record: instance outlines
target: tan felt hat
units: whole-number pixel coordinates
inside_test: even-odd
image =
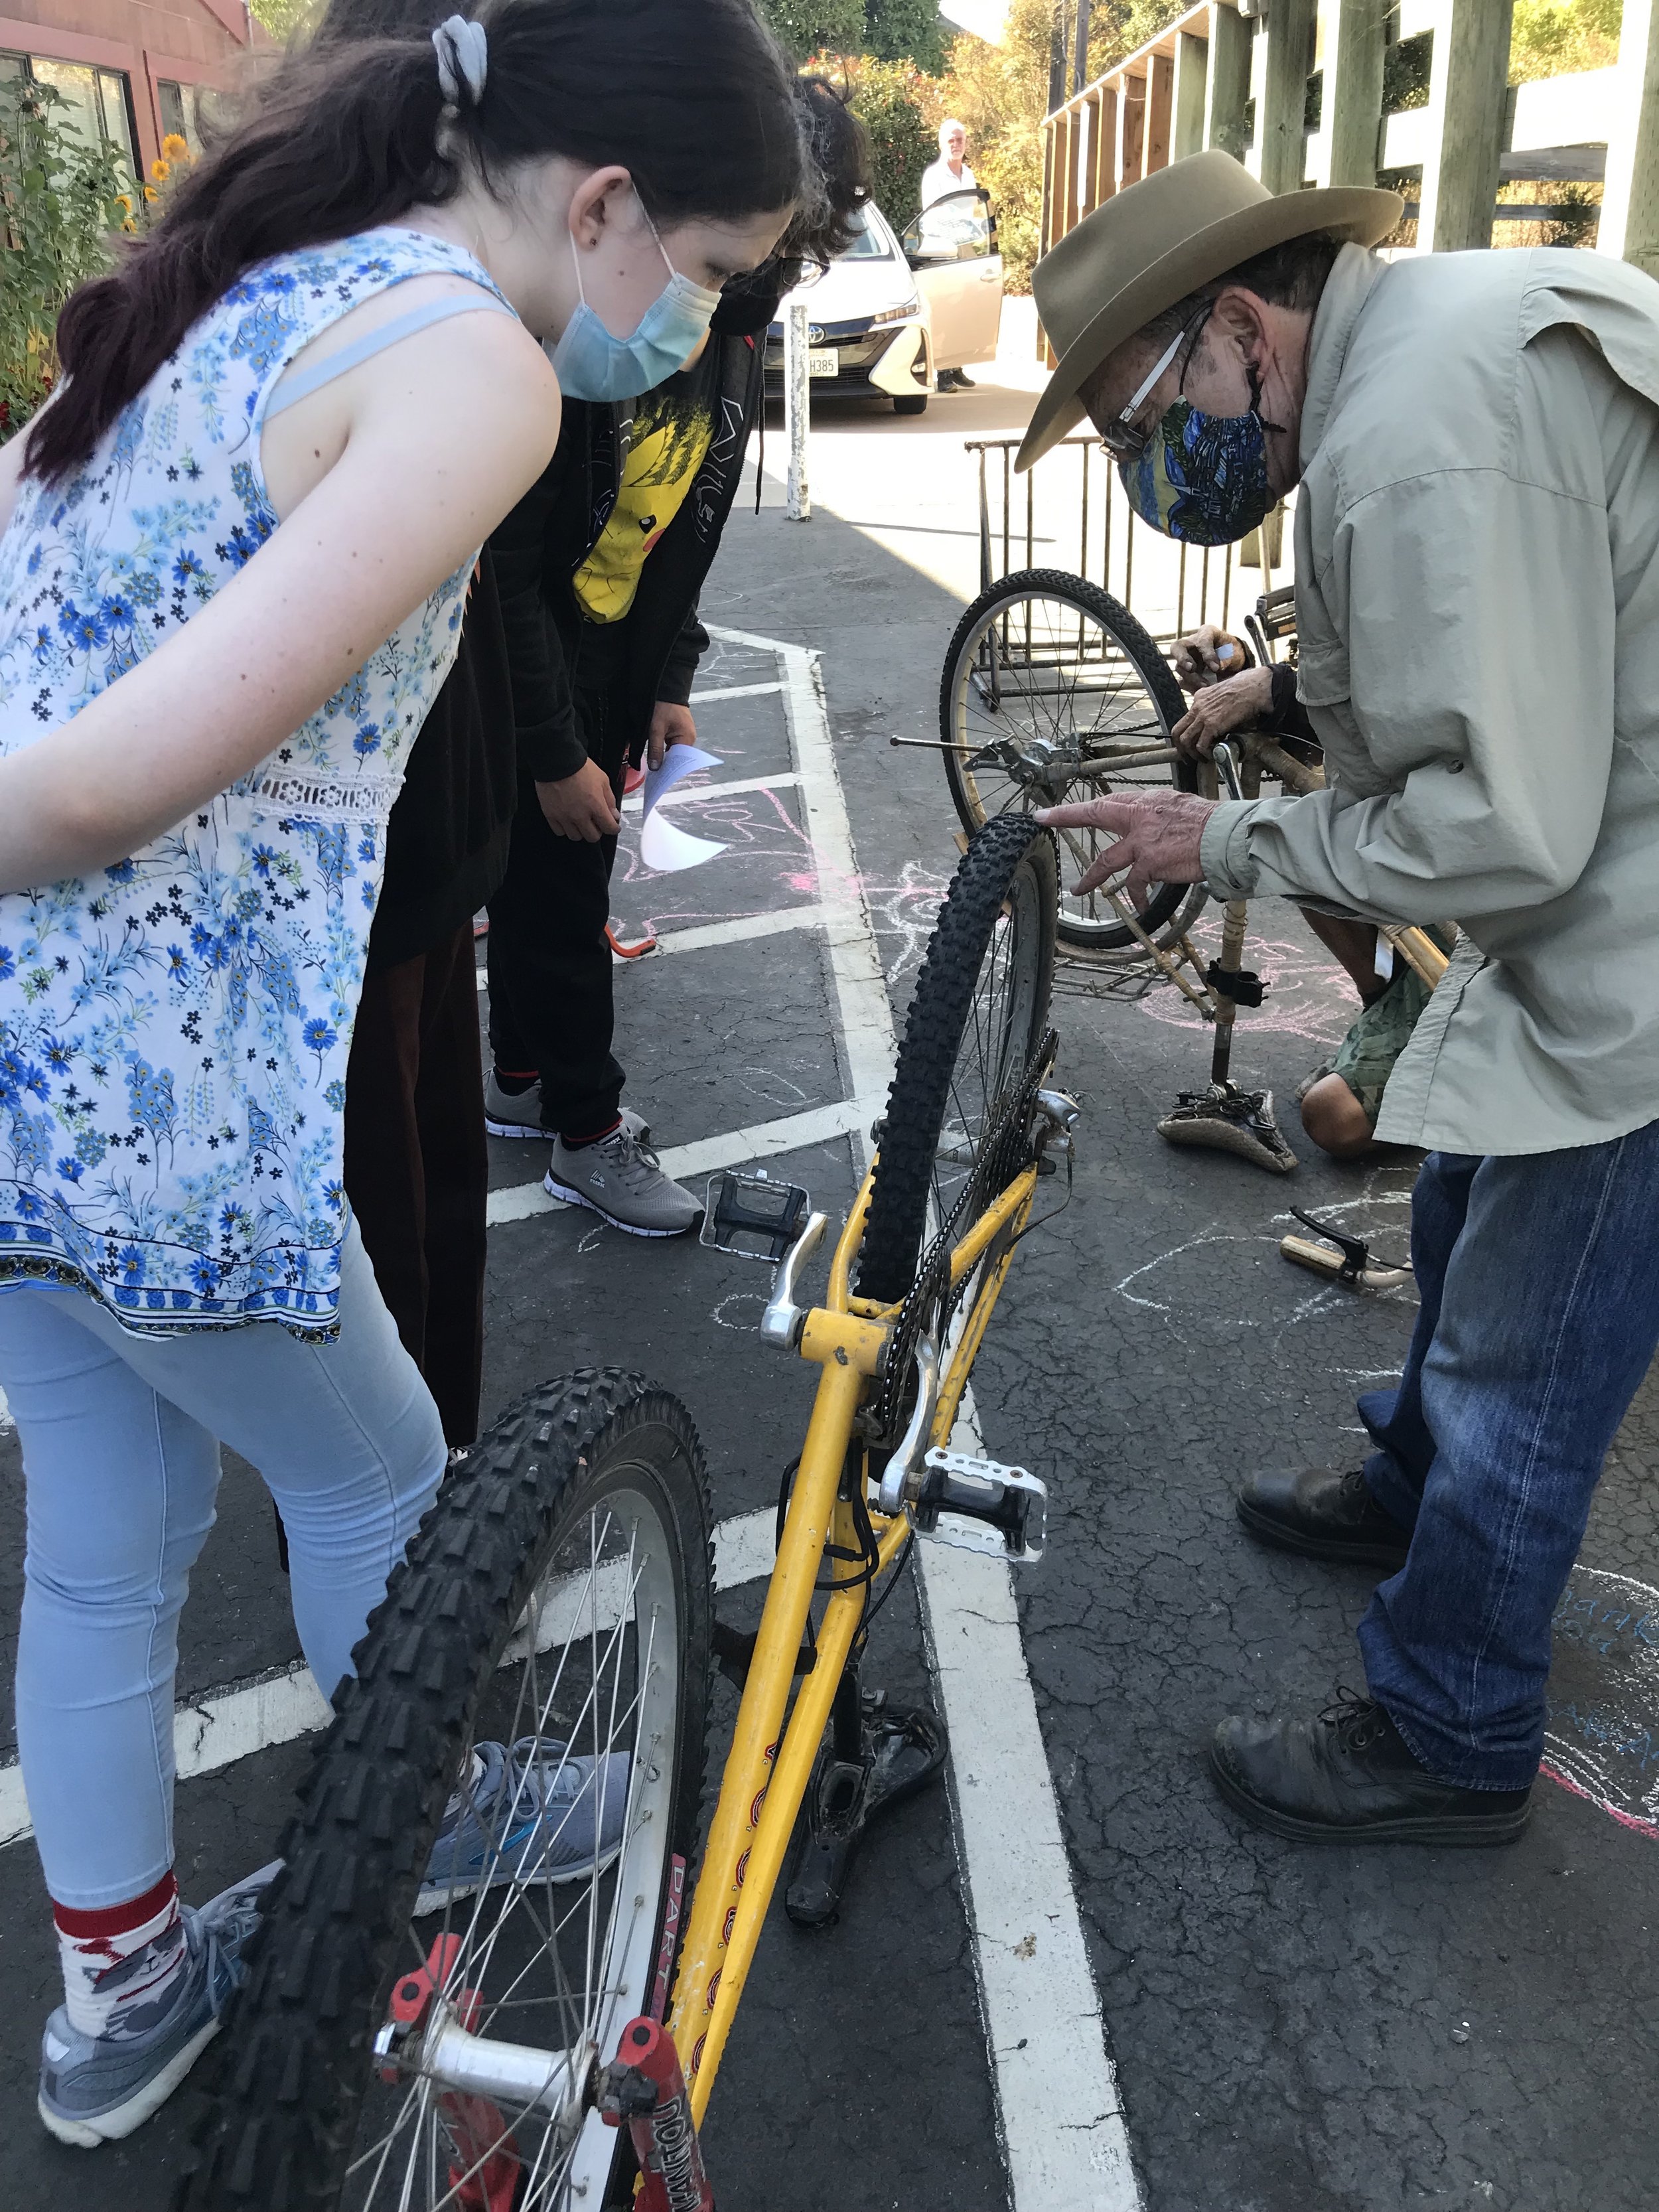
[[[1255,255],[1309,233],[1331,232],[1363,245],[1372,246],[1399,224],[1405,204],[1398,194],[1375,187],[1340,187],[1273,195],[1232,156],[1212,149],[1176,161],[1119,193],[1088,216],[1036,265],[1031,280],[1042,324],[1059,361],[1038,403],[1015,465],[1024,471],[1075,427],[1084,412],[1078,389],[1109,356],[1146,323],[1198,288]]]

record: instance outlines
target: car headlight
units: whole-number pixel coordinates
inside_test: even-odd
[[[872,329],[908,319],[919,311],[921,303],[919,295],[914,294],[908,302],[880,312],[871,316],[870,325]]]

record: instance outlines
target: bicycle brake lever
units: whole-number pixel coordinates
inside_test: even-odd
[[[884,1472],[878,1491],[878,1508],[888,1516],[896,1515],[904,1506],[907,1488],[928,1448],[938,1399],[939,1375],[939,1346],[933,1336],[919,1337],[914,1352],[919,1376],[916,1403],[910,1419]]]
[[[759,1322],[760,1332],[767,1342],[789,1351],[798,1344],[806,1316],[805,1310],[795,1303],[798,1283],[806,1264],[815,1252],[827,1229],[827,1216],[821,1212],[811,1214],[801,1233],[779,1264],[772,1291]]]

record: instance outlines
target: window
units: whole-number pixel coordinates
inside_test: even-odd
[[[66,124],[90,143],[107,143],[116,146],[136,176],[137,162],[125,74],[39,56],[0,53],[0,79],[27,80],[55,90],[67,105],[59,113]]]
[[[193,155],[199,155],[201,149],[199,130],[199,88],[195,84],[157,79],[157,92],[163,136],[177,135],[185,138]]]
[[[846,259],[890,259],[893,258],[893,250],[878,220],[872,222],[868,207],[860,207],[853,216],[849,222],[854,234],[842,258]]]

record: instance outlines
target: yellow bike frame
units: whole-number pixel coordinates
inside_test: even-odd
[[[859,1546],[850,1504],[839,1496],[859,1411],[873,1395],[900,1305],[878,1305],[850,1295],[851,1270],[863,1238],[872,1187],[867,1176],[832,1258],[826,1304],[805,1316],[799,1351],[822,1370],[681,1951],[669,2025],[689,2082],[694,2116],[701,2121],[869,1591],[863,1580],[830,1595],[815,1638],[816,1659],[789,1708],[791,1688],[827,1543],[856,1553]],[[952,1287],[983,1266],[972,1306],[954,1334],[928,1443],[948,1444],[966,1382],[1032,1203],[1039,1170],[1030,1164],[975,1220],[950,1259]],[[887,1520],[872,1507],[881,1571],[893,1565],[911,1526],[908,1510]]]

